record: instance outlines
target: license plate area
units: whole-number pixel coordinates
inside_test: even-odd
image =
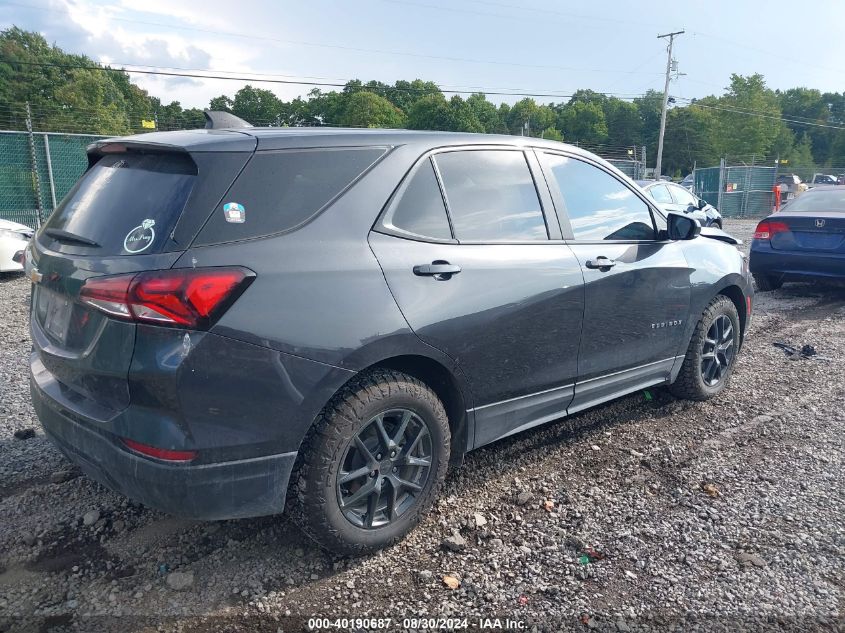
[[[68,331],[74,304],[71,299],[44,287],[37,287],[36,310],[38,320],[47,334],[57,342],[63,345],[67,342]]]
[[[842,246],[843,240],[843,234],[806,231],[804,232],[795,232],[794,234],[796,243],[800,248],[810,250],[837,250]]]

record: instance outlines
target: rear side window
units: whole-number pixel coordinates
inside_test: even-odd
[[[294,229],[316,215],[331,203],[356,179],[378,160],[387,151],[384,147],[369,148],[325,148],[256,153],[214,212],[197,239],[197,244],[211,244],[270,235]]]
[[[129,153],[105,155],[85,174],[63,200],[44,226],[39,239],[48,242],[53,239],[48,233],[64,232],[95,243],[100,246],[82,246],[97,255],[126,255],[156,253],[161,251],[184,208],[195,182],[197,170],[189,155],[174,153]],[[80,242],[64,241],[79,248]]]
[[[638,241],[655,239],[656,234],[649,206],[628,187],[606,172],[586,162],[565,156],[544,154],[544,161],[558,185],[575,240],[593,241],[600,240]]]
[[[442,178],[455,237],[458,241],[525,241],[548,240],[548,235],[543,213],[533,179],[524,155],[521,151],[493,150],[471,150],[440,153],[434,159]]]
[[[414,171],[403,188],[384,216],[383,224],[386,228],[413,236],[443,240],[453,239],[441,191],[430,159],[425,159]]]

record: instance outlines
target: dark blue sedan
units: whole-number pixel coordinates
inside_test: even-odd
[[[759,291],[777,290],[785,281],[796,281],[817,279],[828,280],[845,280],[845,187],[815,187],[803,193],[788,203],[779,211],[762,220],[756,228],[750,254],[750,268]]]

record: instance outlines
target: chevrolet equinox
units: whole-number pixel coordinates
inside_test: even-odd
[[[404,536],[430,509],[450,464],[459,464],[467,451],[649,386],[666,385],[676,397],[703,401],[725,389],[750,319],[752,294],[746,262],[728,235],[682,215],[664,214],[635,184],[606,162],[573,146],[532,138],[433,132],[362,129],[214,127],[210,129],[146,134],[100,141],[88,148],[89,168],[37,233],[24,255],[27,273],[33,284],[31,307],[31,388],[34,406],[48,437],[91,478],[151,507],[193,518],[224,519],[290,512],[317,542],[337,552],[356,553],[382,548]]]

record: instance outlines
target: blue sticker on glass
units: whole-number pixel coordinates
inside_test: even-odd
[[[234,202],[224,203],[223,210],[225,220],[230,223],[245,223],[245,207],[239,203]]]

